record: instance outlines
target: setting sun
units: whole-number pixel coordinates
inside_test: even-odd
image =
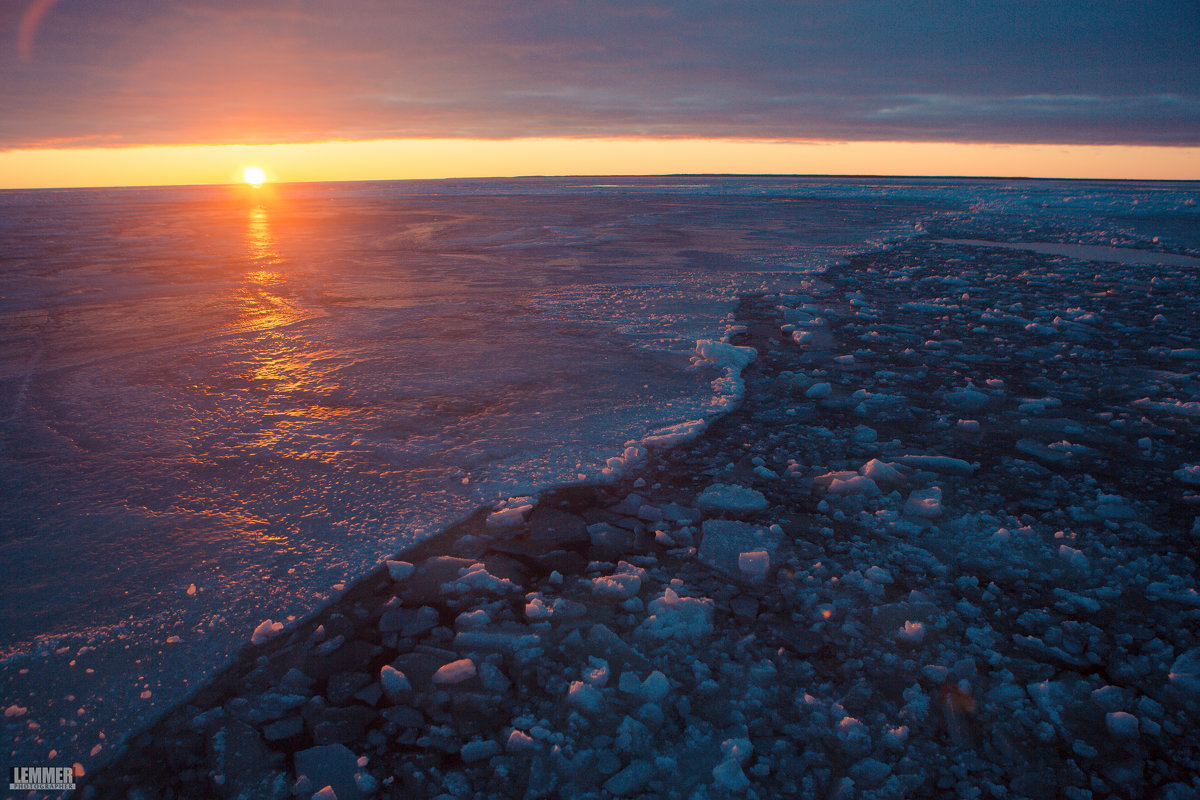
[[[242,172],[242,180],[246,183],[256,187],[261,185],[266,182],[266,174],[263,169],[256,166],[244,166]]]

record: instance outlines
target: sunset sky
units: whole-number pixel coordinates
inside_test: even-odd
[[[0,0],[0,187],[222,182],[236,180],[244,163],[260,164],[272,180],[393,178],[473,175],[728,172],[1023,175],[1200,179],[1200,13],[1191,2],[1045,2],[956,0],[915,2],[633,2],[626,0],[545,0],[433,3],[412,0],[254,1],[216,0]]]

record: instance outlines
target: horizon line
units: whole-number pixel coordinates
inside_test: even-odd
[[[687,178],[726,178],[827,179],[832,178],[893,180],[1004,181],[1104,183],[1197,184],[1200,188],[1200,178],[1124,178],[965,174],[947,175],[929,174],[831,173],[686,172],[682,173],[612,173],[480,175],[404,178],[358,178],[307,180],[274,180],[262,186],[294,186],[351,183],[402,183],[468,181],[575,180],[586,179]],[[102,184],[91,185],[0,187],[0,193],[15,192],[46,192],[111,189],[117,190],[218,188],[228,187],[258,190],[263,187],[248,187],[244,182],[231,180],[226,182],[198,183]]]

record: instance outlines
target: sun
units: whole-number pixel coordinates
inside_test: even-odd
[[[260,167],[254,166],[244,166],[242,170],[242,181],[255,187],[260,186],[267,181],[266,173]]]

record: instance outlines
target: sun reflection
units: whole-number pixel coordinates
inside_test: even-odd
[[[275,243],[270,231],[266,208],[260,204],[250,210],[247,235],[247,244],[250,257],[257,262],[268,261],[275,262],[279,261],[279,255],[275,247]]]
[[[238,290],[239,324],[246,330],[268,330],[292,323],[304,317],[304,312],[294,301],[286,297],[288,281],[278,268],[283,262],[271,232],[266,208],[260,204],[250,210],[246,238],[248,256],[256,268],[246,275],[246,283]]]
[[[353,402],[353,386],[347,386],[344,371],[349,357],[322,321],[329,315],[320,272],[297,229],[296,212],[285,193],[239,187],[229,192],[225,229],[225,289],[220,298],[224,332],[213,353],[211,378],[199,388],[212,395],[221,415],[216,427],[197,434],[193,447],[200,467],[221,463],[216,479],[227,491],[233,510],[213,523],[280,552],[293,549],[293,543],[310,541],[334,525],[325,504],[331,488],[327,476],[363,464],[374,467],[367,449],[344,436],[354,420],[339,424],[330,421],[363,414],[362,404]]]
[[[254,341],[242,365],[241,376],[253,385],[267,392],[266,398],[276,422],[251,438],[256,448],[285,448],[301,455],[308,448],[291,446],[309,435],[308,426],[314,421],[354,412],[350,409],[329,408],[321,399],[325,393],[331,363],[328,352],[313,348],[302,330],[291,326],[323,313],[306,301],[273,234],[268,206],[260,202],[249,209],[245,238],[246,252],[250,266],[235,294],[236,324],[241,331],[255,335]]]

